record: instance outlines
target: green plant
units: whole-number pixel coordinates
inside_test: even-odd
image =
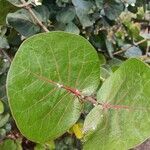
[[[27,39],[20,47],[13,61],[8,74],[7,83],[7,91],[10,107],[14,118],[22,134],[32,141],[39,143],[43,143],[57,138],[71,128],[73,125],[79,118],[84,109],[83,107],[85,102],[90,102],[94,106],[86,117],[83,128],[84,136],[84,149],[107,149],[120,149],[125,150],[133,147],[142,142],[149,137],[150,133],[149,119],[150,105],[149,99],[150,95],[149,91],[150,87],[149,81],[150,71],[150,67],[137,59],[133,58],[128,60],[119,67],[103,84],[99,90],[100,80],[99,59],[97,53],[89,42],[80,36],[63,32],[51,32],[49,33],[42,33]]]
[[[8,149],[7,145],[10,145],[11,149],[16,149],[18,144],[20,149],[54,149],[58,150],[71,149],[82,149],[83,129],[83,124],[87,115],[93,107],[92,103],[82,103],[82,109],[80,117],[76,123],[63,135],[55,140],[49,141],[43,144],[37,144],[24,137],[18,130],[9,109],[6,92],[6,81],[7,73],[17,51],[23,41],[36,34],[43,32],[55,31],[59,30],[79,34],[89,41],[95,49],[99,58],[100,75],[100,81],[97,90],[92,95],[95,99],[98,90],[105,81],[119,68],[126,59],[133,57],[140,59],[147,63],[150,63],[149,54],[149,38],[149,24],[150,4],[148,0],[49,0],[0,0],[0,16],[1,14],[0,23],[0,103],[0,126],[0,148],[4,149]],[[143,150],[144,143],[140,146]]]

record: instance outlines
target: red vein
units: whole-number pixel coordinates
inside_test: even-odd
[[[53,84],[53,85],[59,87],[57,88],[61,88],[74,95],[80,99],[84,101],[86,101],[90,102],[94,105],[98,105],[102,107],[102,109],[106,110],[107,108],[107,110],[110,109],[114,109],[118,110],[122,109],[127,110],[150,110],[150,108],[140,107],[133,107],[125,105],[113,105],[109,103],[105,102],[98,102],[97,99],[93,98],[95,97],[83,95],[83,93],[77,89],[73,88],[63,85],[60,84],[56,82],[46,78],[46,77],[41,76],[35,73],[30,72],[35,76],[39,78],[39,79],[47,82]]]

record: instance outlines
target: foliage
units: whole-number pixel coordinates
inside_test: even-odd
[[[103,149],[120,149],[124,150],[129,149],[141,142],[145,139],[149,137],[150,132],[149,125],[149,104],[150,106],[149,99],[150,94],[149,92],[150,86],[148,77],[150,74],[150,69],[148,65],[144,64],[138,60],[132,58],[127,61],[120,66],[119,69],[106,80],[100,89],[97,94],[97,100],[101,102],[105,103],[104,109],[97,105],[87,116],[85,120],[84,127],[84,131],[87,137],[86,138],[87,141],[85,145],[85,149],[92,149],[93,145],[98,148],[100,144]],[[95,119],[97,121],[91,121]],[[99,116],[99,119],[96,117]]]
[[[50,144],[38,144],[36,145],[22,136],[16,128],[15,124],[10,112],[6,94],[6,79],[8,70],[13,59],[18,49],[21,44],[26,38],[29,43],[30,36],[47,31],[39,24],[39,20],[49,31],[57,31],[59,30],[79,34],[88,40],[93,46],[97,52],[99,60],[100,75],[99,73],[100,81],[98,87],[99,89],[103,83],[107,82],[107,78],[114,76],[114,72],[118,69],[124,60],[133,57],[140,59],[147,63],[150,63],[149,55],[150,38],[149,34],[150,8],[149,2],[145,0],[74,0],[30,0],[23,4],[23,0],[0,0],[0,16],[1,14],[0,23],[0,126],[0,140],[5,140],[2,144],[9,139],[14,139],[9,143],[17,143],[22,144],[23,148],[32,149],[34,147],[37,149],[58,149],[62,148],[77,149],[81,149],[82,137],[83,123],[87,114],[91,114],[92,104],[88,103],[82,103],[82,111],[80,111],[81,115],[76,123],[67,132],[67,137],[63,135],[58,139],[50,141]],[[25,54],[23,62],[28,60],[33,57],[28,54]],[[63,50],[59,60],[61,62],[67,51]],[[89,144],[89,138],[94,138],[93,134],[87,137],[85,147]],[[40,48],[38,58],[43,56],[42,52],[44,48]],[[75,60],[81,65],[77,57],[71,61]],[[43,47],[50,44],[47,40]],[[64,73],[67,68],[66,67],[62,68]],[[73,57],[78,56],[74,51]],[[36,58],[33,62],[33,66],[35,66]],[[96,96],[97,89],[92,96]],[[54,61],[52,56],[49,61]],[[47,68],[53,68],[50,64]],[[21,107],[19,102],[16,106]],[[71,139],[68,143],[66,139]],[[39,45],[37,41],[35,45]],[[35,68],[39,68],[37,64]],[[97,62],[97,57],[94,62]],[[124,91],[119,91],[120,94]],[[99,131],[97,128],[95,132]],[[35,50],[31,50],[32,53]],[[45,64],[43,64],[44,68],[45,68]]]
[[[23,135],[32,141],[42,143],[50,140],[54,140],[67,131],[79,118],[82,111],[81,109],[82,101],[89,101],[93,103],[95,107],[90,111],[85,120],[83,131],[86,137],[84,149],[92,149],[93,145],[95,150],[101,145],[102,149],[128,149],[133,147],[144,140],[149,137],[149,100],[150,95],[149,91],[150,87],[149,80],[150,70],[149,66],[134,58],[130,59],[121,65],[103,84],[97,93],[97,101],[94,101],[91,96],[96,92],[99,84],[99,66],[98,57],[95,50],[86,40],[79,36],[63,32],[49,32],[51,33],[39,34],[30,38],[24,42],[19,49],[14,59],[8,74],[7,85],[8,94],[11,110],[18,127]],[[77,128],[77,126],[73,126],[73,130]]]
[[[99,66],[98,57],[92,46],[84,39],[82,37],[61,32],[52,32],[48,34],[39,34],[30,38],[22,44],[11,66],[8,76],[7,84],[8,88],[8,97],[10,97],[10,103],[11,109],[17,124],[22,133],[27,136],[33,141],[44,142],[50,139],[53,139],[64,133],[77,121],[79,117],[81,112],[82,106],[75,96],[68,93],[68,91],[62,90],[56,87],[50,81],[48,82],[47,78],[54,81],[61,85],[65,85],[76,88],[77,87],[85,93],[85,94],[90,95],[96,90],[99,84]],[[38,130],[37,134],[34,132]],[[49,40],[49,43],[45,42]],[[45,126],[45,122],[48,124]],[[76,41],[74,43],[71,41]],[[25,103],[22,102],[25,100]]]

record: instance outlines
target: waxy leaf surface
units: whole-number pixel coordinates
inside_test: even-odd
[[[29,139],[33,141],[40,142],[44,142],[48,140],[57,138],[68,130],[78,119],[80,115],[82,106],[78,99],[75,95],[71,94],[65,90],[49,82],[49,79],[61,85],[64,85],[73,88],[77,89],[85,94],[89,95],[93,93],[97,88],[99,83],[99,60],[97,54],[95,50],[87,40],[80,36],[73,34],[62,32],[51,32],[49,33],[43,33],[32,37],[27,39],[20,47],[13,61],[8,74],[7,83],[7,92],[12,113],[16,121],[18,127],[23,135]]]
[[[139,60],[133,58],[128,60],[113,74],[105,81],[98,93],[97,97],[98,101],[103,104],[95,107],[88,115],[86,119],[84,125],[85,141],[84,149],[89,150],[111,150],[109,149],[116,150],[126,150],[131,148],[141,143],[150,136],[150,77],[150,67]]]

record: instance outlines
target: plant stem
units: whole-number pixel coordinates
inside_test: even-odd
[[[32,72],[29,72],[39,79],[54,85],[55,86],[61,89],[63,89],[70,93],[71,94],[75,95],[78,98],[82,101],[89,102],[93,104],[95,106],[101,106],[103,110],[104,109],[129,109],[127,110],[132,109],[128,106],[124,105],[113,105],[109,103],[105,102],[101,102],[97,101],[97,99],[92,96],[87,96],[82,93],[83,92],[78,90],[78,89],[66,86],[62,84],[60,84],[56,82],[46,78],[47,77],[44,77]]]
[[[122,49],[118,51],[113,53],[113,55],[116,55],[126,51],[132,47],[135,45],[133,45],[130,46],[124,49]],[[136,45],[139,45],[147,41],[149,39],[144,39],[140,41],[135,44]]]
[[[25,10],[26,8],[32,16],[40,27],[46,32],[50,32],[49,31],[45,25],[41,22],[35,14],[32,9],[29,5],[25,5],[28,3],[24,0],[19,0],[21,1],[23,6],[24,6]]]

